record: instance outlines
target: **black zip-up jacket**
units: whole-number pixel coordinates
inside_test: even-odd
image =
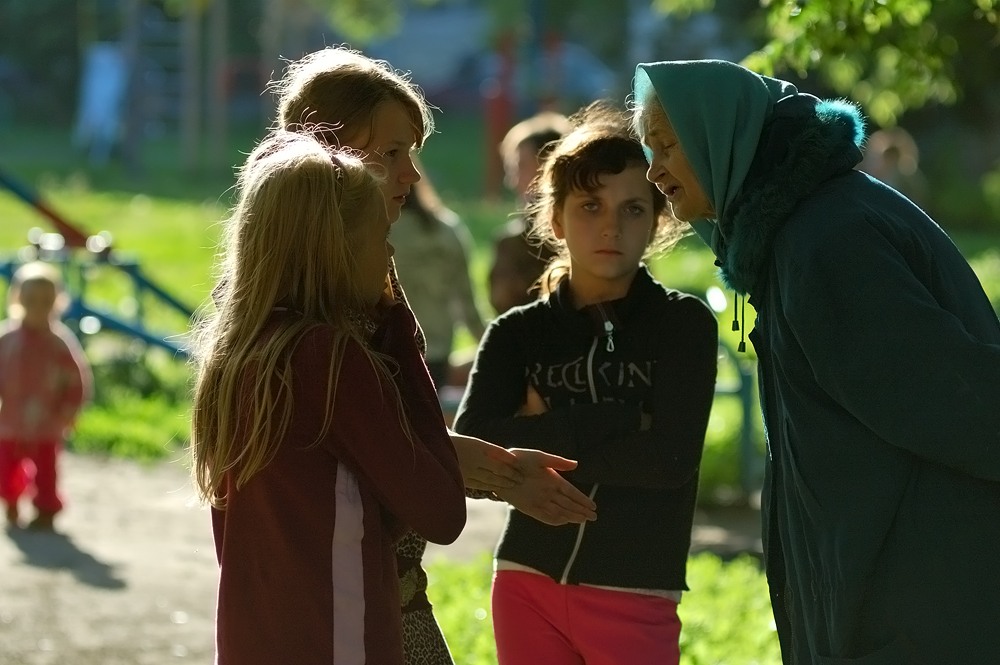
[[[509,311],[491,324],[481,342],[467,388],[456,417],[455,430],[512,448],[534,448],[578,460],[579,466],[566,477],[597,502],[598,520],[582,525],[549,526],[512,510],[497,550],[497,558],[534,568],[559,582],[654,590],[683,590],[701,455],[714,392],[718,350],[717,324],[712,312],[696,297],[664,288],[642,267],[623,299],[575,309],[566,279],[550,297]],[[544,399],[550,411],[538,416],[515,416],[524,402],[529,383]],[[651,415],[650,428],[640,432],[643,411]]]

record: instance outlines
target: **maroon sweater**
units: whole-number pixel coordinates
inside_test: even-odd
[[[460,534],[466,519],[463,479],[427,370],[413,340],[415,324],[409,309],[397,304],[373,339],[378,349],[393,356],[401,366],[397,379],[413,432],[413,441],[404,434],[391,387],[380,382],[369,360],[355,342],[348,343],[340,372],[330,432],[312,447],[323,421],[333,330],[321,327],[307,333],[294,351],[292,363],[293,419],[274,459],[237,492],[232,476],[227,480],[228,508],[213,511],[215,541],[220,567],[217,624],[217,665],[372,663],[390,665],[403,663],[399,587],[393,545],[408,526],[431,542],[449,544]]]

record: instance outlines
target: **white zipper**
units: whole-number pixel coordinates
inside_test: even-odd
[[[606,344],[606,351],[610,353],[614,352],[615,348],[613,337],[614,329],[614,325],[610,319],[606,314],[602,305],[598,305],[598,310],[604,320],[603,325],[607,341]]]
[[[585,530],[587,522],[584,522],[579,525],[577,534],[573,549],[569,557],[560,579],[560,584],[566,584],[568,579],[569,574],[579,550]],[[594,386],[593,369],[593,359],[597,348],[598,338],[595,337],[588,355],[587,368],[588,384],[593,403],[597,403],[597,397],[596,390]],[[595,483],[588,496],[593,501],[600,483]]]

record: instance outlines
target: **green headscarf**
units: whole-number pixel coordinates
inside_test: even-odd
[[[780,99],[798,92],[792,83],[760,75],[732,62],[717,60],[643,62],[637,66],[633,84],[633,98],[638,106],[648,104],[654,96],[663,107],[680,141],[680,145],[714,208],[717,219],[722,218],[728,206],[738,194],[753,160],[762,128],[774,105]],[[694,220],[691,225],[711,247],[713,220]]]

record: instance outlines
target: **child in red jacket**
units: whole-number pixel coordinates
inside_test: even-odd
[[[59,272],[52,264],[34,262],[22,266],[13,276],[10,292],[10,318],[0,326],[0,497],[5,503],[8,526],[20,527],[19,500],[25,492],[34,489],[33,501],[38,514],[28,528],[52,531],[55,516],[64,506],[57,487],[57,459],[65,435],[71,428],[88,394],[91,383],[90,369],[80,344],[70,330],[57,319],[66,301]]]

